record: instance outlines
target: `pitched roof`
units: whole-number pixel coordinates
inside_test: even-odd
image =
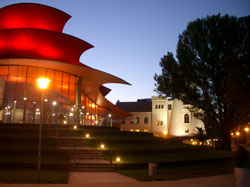
[[[128,112],[152,112],[152,100],[150,99],[138,99],[137,102],[121,102],[118,100],[116,104],[116,106]]]

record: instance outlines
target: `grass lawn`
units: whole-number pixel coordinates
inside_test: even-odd
[[[113,161],[115,164],[115,158],[118,156],[121,158],[121,163],[127,163],[144,162],[148,163],[149,162],[162,162],[181,161],[209,159],[220,158],[233,157],[233,153],[228,151],[210,150],[206,150],[208,151],[190,152],[186,152],[166,153],[160,153],[162,152],[156,153],[141,153],[130,154],[122,153],[118,155],[117,155],[113,155]],[[108,155],[104,155],[105,160],[110,160],[110,156]]]
[[[36,183],[37,177],[37,170],[23,170],[25,169],[19,170],[15,170],[11,169],[13,170],[0,170],[0,183]],[[67,183],[68,181],[68,171],[64,170],[57,171],[55,170],[51,171],[45,170],[41,170],[40,179],[41,183],[58,183],[56,184]]]
[[[16,162],[37,162],[38,154],[37,152],[30,153],[26,153],[24,150],[24,152],[16,153],[15,154],[11,153],[1,153],[0,156],[0,161],[2,162],[6,161],[11,162],[9,161]],[[68,163],[69,161],[67,155],[64,154],[60,152],[56,152],[50,153],[42,152],[41,155],[41,162],[47,162],[64,163]]]
[[[126,176],[142,181],[148,181],[159,180],[157,181],[166,180],[177,180],[187,178],[203,177],[210,176],[226,174],[232,173],[232,163],[224,162],[220,163],[216,163],[212,164],[211,163],[207,164],[206,163],[195,165],[178,166],[166,168],[157,168],[157,173],[156,177],[149,176],[148,173],[148,169],[132,169],[118,170],[118,172]]]

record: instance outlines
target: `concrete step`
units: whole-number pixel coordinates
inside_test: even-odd
[[[72,166],[75,168],[110,168],[111,167],[109,163],[107,164],[92,163],[79,163],[75,162],[77,163],[72,163]]]
[[[90,160],[95,159],[101,159],[103,158],[99,155],[77,155],[71,154],[73,155],[68,155],[70,159],[92,159]]]
[[[71,169],[70,170],[70,171],[79,172],[113,172],[117,171],[113,168],[73,168]]]

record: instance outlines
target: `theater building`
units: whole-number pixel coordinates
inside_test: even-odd
[[[121,121],[121,130],[137,132],[152,132],[155,136],[166,137],[186,137],[193,136],[194,130],[198,127],[204,127],[203,122],[196,118],[194,116],[188,109],[191,105],[186,105],[181,101],[176,99],[172,99],[157,97],[153,97],[149,99],[139,99],[135,102],[121,102],[119,101],[115,104],[119,107],[134,115],[133,116],[125,118]]]
[[[128,118],[131,114],[110,103],[105,96],[111,91],[102,84],[111,83],[130,84],[119,78],[109,74],[92,68],[85,65],[79,61],[81,54],[94,46],[85,41],[62,32],[65,24],[71,16],[57,9],[44,5],[29,3],[22,3],[4,7],[0,9],[0,111],[0,119],[1,123],[39,123],[41,112],[43,112],[43,123],[54,124],[103,125],[112,125],[112,119]],[[41,77],[47,77],[50,81],[48,89],[41,91],[36,84],[36,80]],[[43,111],[40,103],[43,102]],[[42,100],[42,91],[44,96]]]

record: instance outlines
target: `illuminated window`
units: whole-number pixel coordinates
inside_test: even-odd
[[[137,116],[135,119],[135,124],[139,124],[139,118]]]
[[[185,114],[184,117],[184,123],[189,123],[189,114]]]
[[[172,108],[171,104],[168,104],[168,110],[171,110]]]
[[[133,124],[134,123],[134,119],[132,118],[130,118],[130,124]]]
[[[144,124],[148,124],[148,117],[145,117],[144,120]]]

